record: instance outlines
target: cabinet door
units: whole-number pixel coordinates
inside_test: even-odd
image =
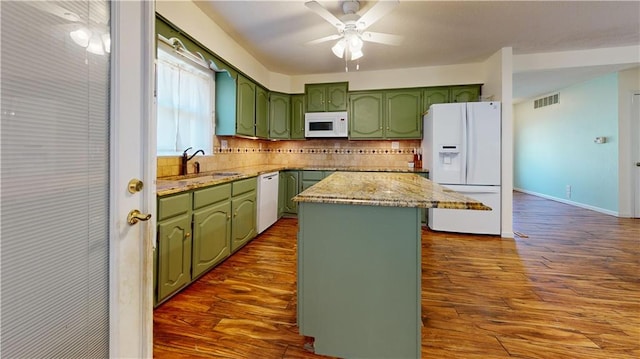
[[[423,90],[423,101],[422,112],[424,113],[428,111],[429,107],[433,104],[445,103],[449,103],[449,88],[445,87],[436,87],[434,88],[428,88]]]
[[[386,93],[386,120],[385,137],[389,139],[418,139],[422,138],[422,124],[421,109],[422,105],[421,100],[421,90],[405,90],[403,91],[390,91]]]
[[[326,85],[322,84],[308,84],[305,89],[306,101],[306,106],[307,112],[325,112],[325,99]]]
[[[262,138],[269,138],[269,95],[268,91],[261,87],[256,87],[256,95],[255,104],[256,108],[255,119],[255,136]]]
[[[349,139],[374,139],[383,137],[383,92],[373,92],[371,93],[363,93],[351,94],[350,96]]]
[[[285,200],[284,212],[293,214],[297,213],[297,202],[295,202],[291,199],[299,193],[299,175],[298,171],[286,171],[285,174],[286,202]]]
[[[231,251],[234,252],[250,240],[255,237],[257,232],[256,223],[256,192],[250,192],[232,199],[232,212],[231,247]]]
[[[291,127],[290,138],[293,139],[305,139],[305,128],[304,119],[306,110],[305,107],[305,96],[300,94],[301,95],[291,95]]]
[[[285,172],[280,172],[279,174],[278,201],[278,218],[281,218],[283,214],[285,211],[286,197],[286,185]]]
[[[215,205],[209,206],[194,212],[193,217],[192,272],[192,279],[194,279],[230,255],[230,238],[231,230],[230,223],[231,203],[228,201]]]
[[[251,136],[255,136],[255,99],[256,87],[254,83],[240,75],[238,75],[237,84],[238,93],[237,98],[237,114],[236,133],[242,135]]]
[[[272,93],[270,100],[270,115],[269,138],[276,139],[289,139],[290,135],[290,95]]]
[[[185,215],[181,215],[158,223],[158,302],[190,282],[191,277],[190,273],[191,265],[191,218],[190,213]]]
[[[457,86],[451,87],[450,92],[450,96],[451,102],[475,102],[479,101],[480,91],[480,85],[470,85],[468,86]]]
[[[348,87],[346,83],[340,83],[338,84],[331,84],[327,85],[326,90],[326,96],[327,100],[326,107],[326,111],[347,111],[347,89]]]

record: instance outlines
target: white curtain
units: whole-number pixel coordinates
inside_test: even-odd
[[[180,154],[187,148],[192,146],[194,150],[203,149],[209,156],[211,153],[212,129],[212,73],[207,70],[201,70],[188,62],[174,56],[159,48],[157,72],[157,100],[157,140],[158,154]]]

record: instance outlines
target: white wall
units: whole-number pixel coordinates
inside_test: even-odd
[[[501,222],[502,230],[502,236],[511,238],[514,236],[513,231],[513,156],[513,113],[512,84],[513,59],[512,48],[502,48],[485,61],[482,65],[483,98],[500,101],[502,105],[502,141],[501,145],[502,151],[502,176],[501,181],[502,199],[501,203],[502,207],[502,218]]]
[[[623,217],[632,217],[633,195],[632,187],[634,182],[633,173],[635,169],[633,165],[634,162],[632,141],[633,131],[632,121],[640,122],[637,117],[632,118],[631,106],[631,99],[634,93],[640,93],[640,66],[630,70],[622,71],[618,73],[618,115],[619,145],[618,152],[619,156],[618,160],[619,174],[618,182],[619,194],[619,215]],[[637,143],[640,139],[636,139]]]

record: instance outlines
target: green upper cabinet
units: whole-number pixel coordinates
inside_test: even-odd
[[[347,100],[348,82],[342,82],[340,83],[305,84],[306,106],[306,112],[324,112],[347,111]]]
[[[450,89],[447,87],[433,87],[424,89],[422,94],[423,98],[423,102],[422,111],[423,113],[427,111],[432,104],[447,103],[449,102],[449,97]]]
[[[238,74],[237,85],[237,115],[236,134],[248,136],[255,136],[256,92],[256,86],[253,82]]]
[[[272,92],[270,95],[269,132],[269,138],[276,139],[290,139],[290,122],[291,124],[290,116],[291,108],[290,99],[290,95]]]
[[[422,115],[421,90],[398,90],[396,91],[389,91],[385,93],[385,109],[386,119],[385,138],[390,139],[417,139],[422,137]]]
[[[421,90],[417,89],[411,90],[398,90],[363,92],[351,93],[349,98],[350,108],[349,122],[350,126],[349,139],[418,139],[422,137],[421,100]]]
[[[305,139],[305,114],[306,110],[305,101],[305,94],[297,94],[295,95],[291,95],[290,103],[291,105],[291,116],[290,139]]]
[[[255,106],[256,106],[255,119],[255,136],[261,138],[269,138],[269,92],[265,89],[257,85],[256,89]]]
[[[475,102],[479,101],[481,85],[466,85],[464,86],[456,86],[450,87],[450,102]]]
[[[382,92],[361,92],[357,93],[351,93],[349,96],[350,111],[349,116],[349,138],[382,138],[384,134],[383,125],[384,112],[383,108],[384,102],[383,98],[384,96]]]

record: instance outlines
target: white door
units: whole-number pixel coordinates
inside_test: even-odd
[[[466,184],[466,139],[467,134],[466,127],[466,108],[465,104],[456,103],[454,104],[439,104],[431,106],[429,113],[426,117],[425,131],[430,131],[425,134],[427,149],[431,154],[431,163],[426,164],[431,167],[430,179],[436,183],[447,184]]]
[[[151,239],[155,237],[153,221],[130,225],[125,221],[130,210],[137,209],[144,213],[154,213],[155,149],[155,129],[151,94],[154,3],[146,1],[93,1],[6,1],[0,2],[2,40],[0,72],[1,128],[1,219],[2,243],[0,297],[2,303],[0,351],[3,357],[29,358],[36,357],[84,358],[89,357],[139,358],[152,357]],[[143,180],[146,185],[141,192],[128,193],[127,184],[132,177]]]
[[[152,314],[153,306],[152,283],[152,243],[155,236],[155,218],[132,225],[127,222],[128,213],[136,208],[143,214],[155,213],[155,147],[155,117],[153,111],[154,14],[154,1],[112,1],[112,28],[111,117],[112,121],[111,136],[111,183],[110,314],[110,358],[152,358]],[[132,193],[128,190],[128,182],[139,178],[144,184],[141,191]]]
[[[634,208],[633,217],[640,218],[640,94],[634,94],[633,99],[633,104],[631,124],[634,135],[631,142],[632,150],[632,159],[634,162],[632,180],[634,184],[634,189],[632,192],[634,196]]]

